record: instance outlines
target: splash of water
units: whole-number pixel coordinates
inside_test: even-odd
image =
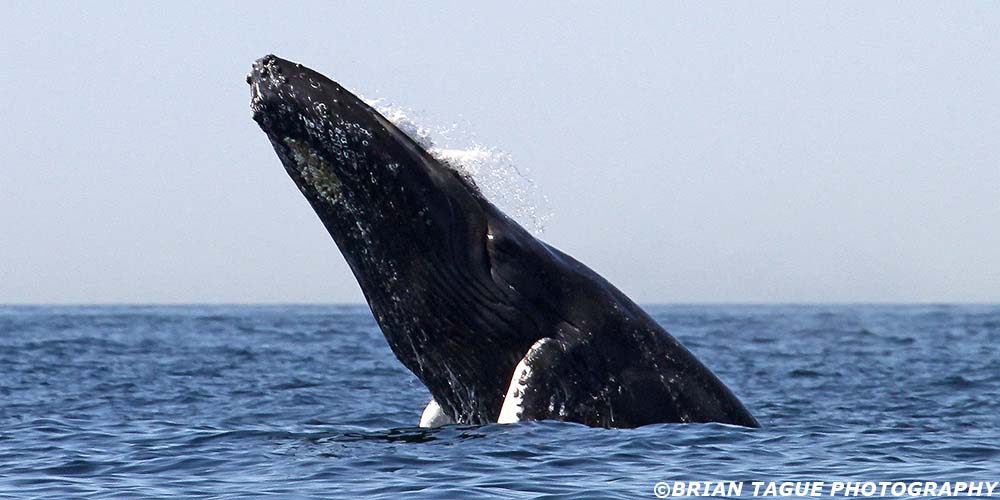
[[[542,233],[552,214],[547,198],[539,192],[527,169],[517,165],[511,155],[499,148],[486,146],[476,141],[469,126],[453,123],[447,126],[427,125],[419,123],[414,111],[382,99],[361,98],[398,128],[423,147],[438,160],[472,179],[487,198],[523,226],[537,235]]]

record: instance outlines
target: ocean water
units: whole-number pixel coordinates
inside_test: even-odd
[[[655,306],[647,309],[733,389],[763,424],[760,430],[714,424],[656,425],[626,431],[552,422],[420,430],[414,427],[429,396],[419,382],[394,358],[365,306],[0,307],[0,497],[19,498],[566,498],[655,498],[653,488],[659,481],[997,481],[1000,471],[1000,306]]]

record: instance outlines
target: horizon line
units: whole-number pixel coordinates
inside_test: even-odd
[[[171,301],[155,302],[109,302],[0,302],[0,307],[181,307],[204,306],[227,307],[288,307],[292,306],[305,307],[367,307],[367,302],[340,302],[336,301],[324,302],[277,301],[271,302],[260,301],[236,302],[216,301],[194,302]],[[673,301],[641,302],[635,301],[638,306],[790,306],[1000,306],[1000,302],[978,301]]]

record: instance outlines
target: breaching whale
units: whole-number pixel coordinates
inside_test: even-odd
[[[664,422],[716,422],[757,427],[757,420],[711,371],[624,294],[588,267],[531,235],[487,200],[471,180],[437,159],[370,106],[332,80],[306,67],[269,55],[255,62],[248,77],[253,117],[268,138],[285,169],[332,236],[359,283],[376,320],[396,357],[426,385],[433,398],[420,421],[423,426],[445,423],[481,424],[550,419],[607,427],[631,427]]]

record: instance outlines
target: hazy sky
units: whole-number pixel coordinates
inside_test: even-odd
[[[1000,4],[983,2],[887,3],[589,3],[470,7],[467,2],[420,4],[416,2],[345,3],[3,2],[0,12],[0,96],[0,302],[361,302],[363,297],[339,252],[250,117],[245,73],[254,59],[271,52],[313,67],[358,92],[390,98],[432,121],[469,123],[482,143],[502,148],[530,173],[554,212],[543,238],[594,268],[639,302],[1000,301]]]

